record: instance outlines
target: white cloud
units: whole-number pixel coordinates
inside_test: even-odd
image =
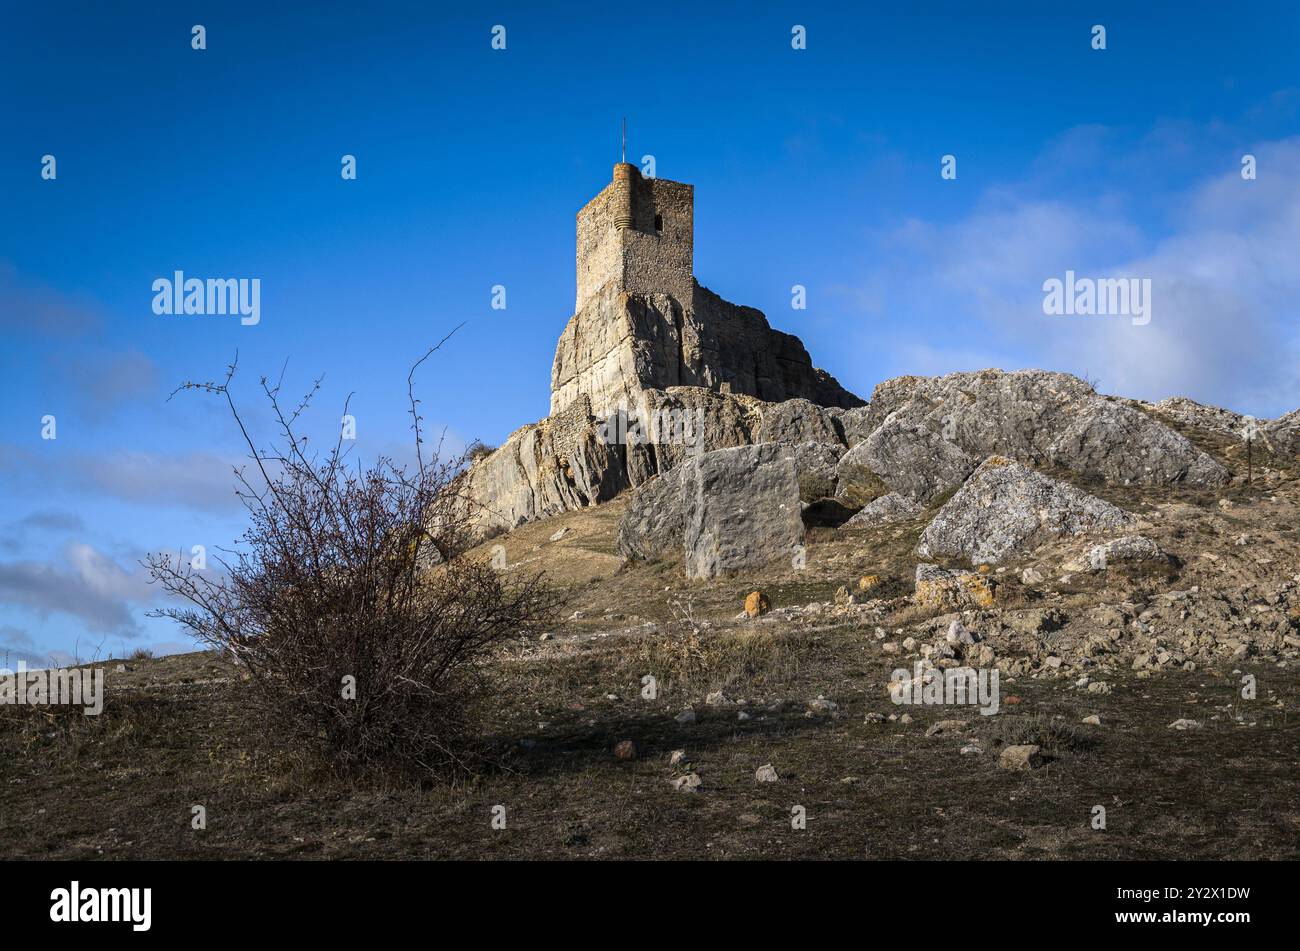
[[[1260,173],[1257,181],[1244,181],[1235,166],[1179,195],[1168,233],[1155,237],[1142,229],[1113,195],[1100,199],[1042,200],[1012,197],[1035,189],[991,189],[972,214],[953,223],[906,222],[880,240],[886,263],[863,280],[864,287],[886,286],[886,311],[908,325],[892,342],[901,358],[914,349],[917,327],[938,327],[922,347],[930,356],[954,353],[954,365],[935,369],[932,359],[911,372],[944,372],[969,363],[969,354],[1014,354],[1003,366],[1039,366],[1099,376],[1103,390],[1152,400],[1179,394],[1263,416],[1276,415],[1300,405],[1300,179],[1300,137],[1255,146]],[[1042,311],[1043,282],[1070,269],[1080,276],[1151,278],[1154,316],[1144,327],[1115,318],[1045,316]]]

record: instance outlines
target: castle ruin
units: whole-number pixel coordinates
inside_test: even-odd
[[[693,385],[717,392],[752,396],[772,403],[800,397],[822,406],[852,408],[864,402],[841,387],[832,376],[816,368],[798,338],[772,329],[761,311],[729,303],[700,285],[693,275],[693,185],[642,176],[635,165],[615,164],[612,179],[577,215],[577,289],[575,311],[559,339],[552,371],[551,415],[561,412],[585,395],[596,417],[639,403],[643,390]]]

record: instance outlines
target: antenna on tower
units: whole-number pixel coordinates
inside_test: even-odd
[[[621,163],[626,164],[626,117],[623,117],[622,124],[622,142]]]

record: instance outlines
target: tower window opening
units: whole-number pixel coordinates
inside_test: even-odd
[[[662,215],[656,213],[654,220],[654,225],[656,232],[663,233],[663,220]]]

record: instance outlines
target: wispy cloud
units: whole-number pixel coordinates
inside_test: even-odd
[[[862,282],[888,313],[918,317],[942,329],[926,347],[932,369],[937,355],[981,353],[1009,355],[1007,362],[1092,373],[1105,390],[1153,400],[1179,394],[1261,415],[1274,415],[1300,404],[1300,256],[1295,251],[1300,219],[1300,137],[1255,145],[1259,179],[1246,182],[1235,165],[1177,194],[1170,219],[1159,235],[1141,226],[1116,197],[1026,198],[1034,189],[991,189],[973,213],[953,222],[908,221],[877,238],[886,265],[871,271]],[[1042,312],[1043,282],[1071,270],[1087,276],[1151,278],[1154,318],[1143,327],[1126,320],[1049,316]],[[894,341],[900,352],[916,348],[914,331]],[[1104,133],[1091,128],[1077,138],[1086,143],[1105,142]]]
[[[133,503],[174,506],[221,513],[239,511],[242,507],[236,496],[233,469],[248,461],[239,457],[200,452],[174,454],[129,450],[106,452],[101,454],[36,450],[11,444],[0,447],[0,479],[26,490],[57,487],[83,493],[97,494]]]
[[[133,634],[138,630],[137,612],[132,607],[158,601],[162,593],[150,587],[145,569],[136,566],[125,568],[112,558],[86,544],[77,542],[66,546],[61,562],[14,561],[0,564],[0,599],[28,609],[44,617],[53,614],[70,615],[83,621],[91,631]]]
[[[0,261],[0,330],[7,335],[30,335],[61,338],[73,338],[86,335],[99,329],[103,322],[98,307],[93,303],[38,284],[21,280],[15,268],[9,263]]]

